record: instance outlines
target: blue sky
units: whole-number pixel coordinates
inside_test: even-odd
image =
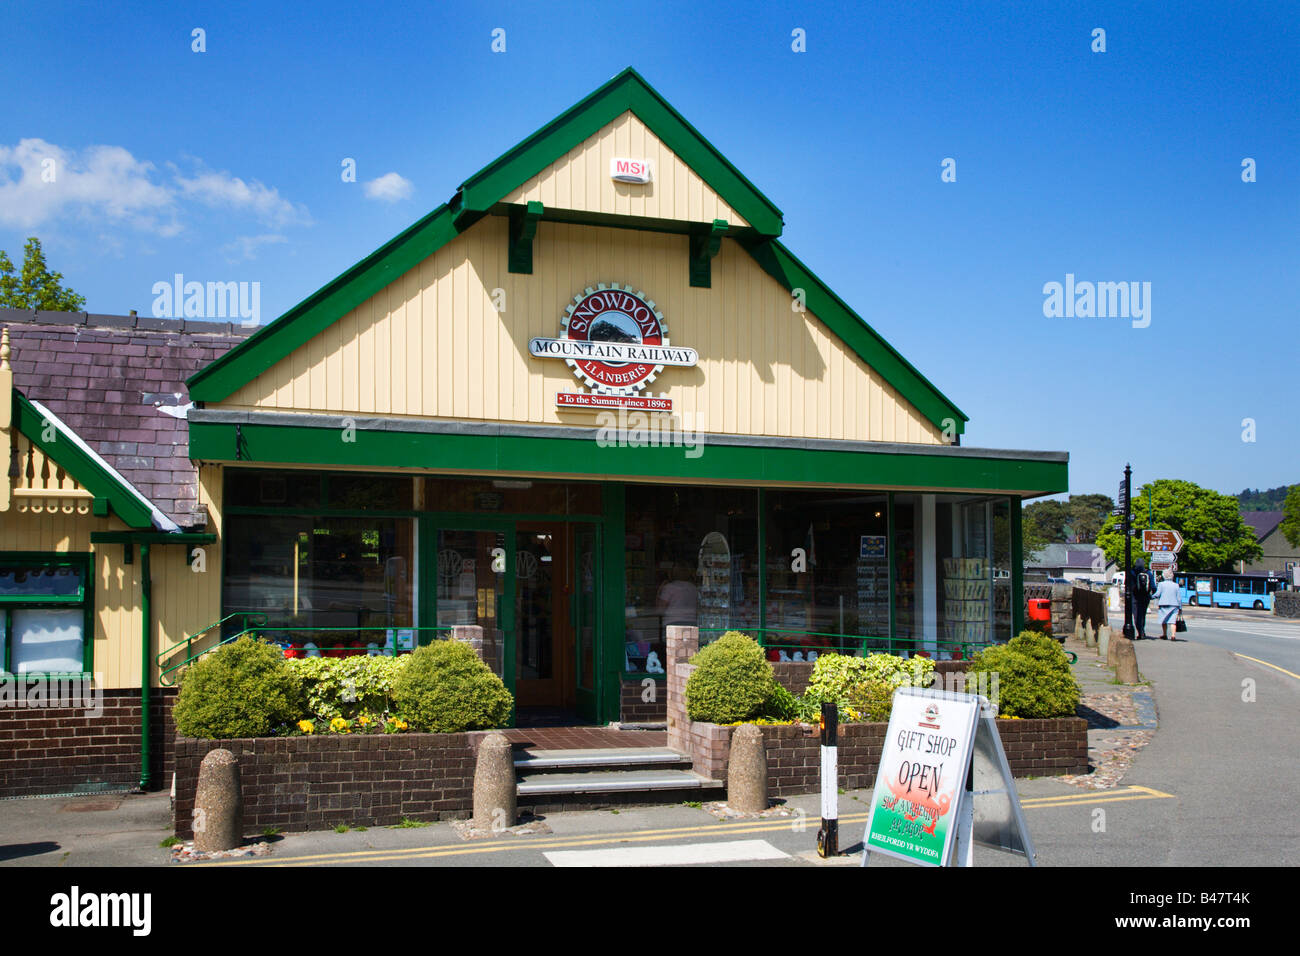
[[[630,64],[786,213],[785,243],[970,417],[965,445],[1070,451],[1071,492],[1113,491],[1128,460],[1138,481],[1181,477],[1226,492],[1300,481],[1296,280],[1300,248],[1300,9],[1294,4],[746,4],[402,4],[364,3],[80,4],[11,2],[0,42],[0,247],[17,260],[26,235],[40,236],[50,262],[98,313],[151,312],[153,284],[182,272],[187,279],[260,282],[263,320],[278,315],[451,196],[459,182]],[[1045,317],[1043,287],[1070,274],[1078,281],[1151,283],[1150,325],[1136,329],[1128,318]],[[40,158],[57,157],[67,190],[40,189]],[[342,159],[356,159],[358,183],[341,181]],[[956,182],[941,182],[943,159],[956,160]],[[493,29],[505,29],[506,52],[491,52]],[[806,53],[791,50],[794,29],[806,31]],[[1106,52],[1092,52],[1094,28],[1105,29]],[[1256,182],[1242,182],[1243,159],[1255,160]],[[193,52],[193,29],[204,29],[206,52]]]

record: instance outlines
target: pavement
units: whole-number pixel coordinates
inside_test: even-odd
[[[1067,642],[1080,655],[1074,669],[1083,691],[1093,772],[1073,777],[1023,778],[1015,781],[1040,865],[1129,866],[1295,865],[1300,862],[1300,819],[1292,810],[1300,794],[1295,768],[1300,765],[1300,675],[1263,657],[1300,644],[1300,625],[1287,622],[1264,633],[1231,630],[1234,618],[1209,616],[1204,610],[1192,617],[1189,642],[1139,641],[1137,651],[1143,684],[1120,686],[1093,650]],[[267,837],[265,856],[180,864],[172,863],[173,851],[158,845],[171,834],[168,794],[88,796],[0,801],[0,866],[176,866],[232,869],[270,865],[357,866],[643,866],[647,865],[838,866],[858,864],[870,790],[839,794],[841,845],[847,855],[824,862],[815,853],[820,801],[816,793],[789,798],[760,817],[728,818],[718,804],[602,809],[546,814],[509,833],[479,839],[450,821],[417,827],[279,834]],[[1024,858],[977,847],[977,866],[1023,866]],[[874,855],[871,866],[908,865]]]

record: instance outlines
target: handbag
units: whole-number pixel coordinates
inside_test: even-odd
[[[1175,624],[1175,629],[1176,633],[1187,632],[1187,624],[1185,620],[1180,614],[1177,618]]]

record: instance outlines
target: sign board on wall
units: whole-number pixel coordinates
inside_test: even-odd
[[[591,392],[558,392],[556,407],[571,408],[626,407],[657,411],[672,411],[670,399],[643,394],[666,367],[692,367],[698,365],[698,354],[695,349],[671,344],[663,314],[646,294],[627,285],[601,283],[574,296],[563,317],[561,335],[556,338],[535,337],[529,341],[529,353],[535,357],[562,359]]]
[[[634,184],[649,184],[652,180],[652,168],[648,160],[644,159],[616,157],[610,159],[610,177],[615,181]]]

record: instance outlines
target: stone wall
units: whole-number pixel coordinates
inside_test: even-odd
[[[467,817],[472,814],[476,742],[484,733],[449,734],[372,734],[214,740],[176,739],[176,793],[172,818],[177,838],[192,839],[192,821],[200,762],[210,750],[224,748],[234,753],[239,762],[244,808],[245,836],[252,836],[269,826],[290,830],[321,830],[339,825],[392,826],[406,817],[423,821]]]
[[[1300,618],[1300,591],[1293,591],[1289,590],[1274,592],[1274,607],[1273,612],[1275,616],[1287,618]]]
[[[63,707],[55,689],[63,682],[43,685],[47,692],[37,699],[21,677],[9,677],[9,692],[0,687],[0,798],[109,789],[136,789],[140,780],[141,735],[140,694],[138,689],[96,691],[90,700],[95,710],[88,709],[81,697],[63,698]],[[173,688],[154,689],[151,705],[151,788],[169,788],[174,756],[174,727],[170,716],[176,693]],[[22,702],[15,698],[21,690]]]

